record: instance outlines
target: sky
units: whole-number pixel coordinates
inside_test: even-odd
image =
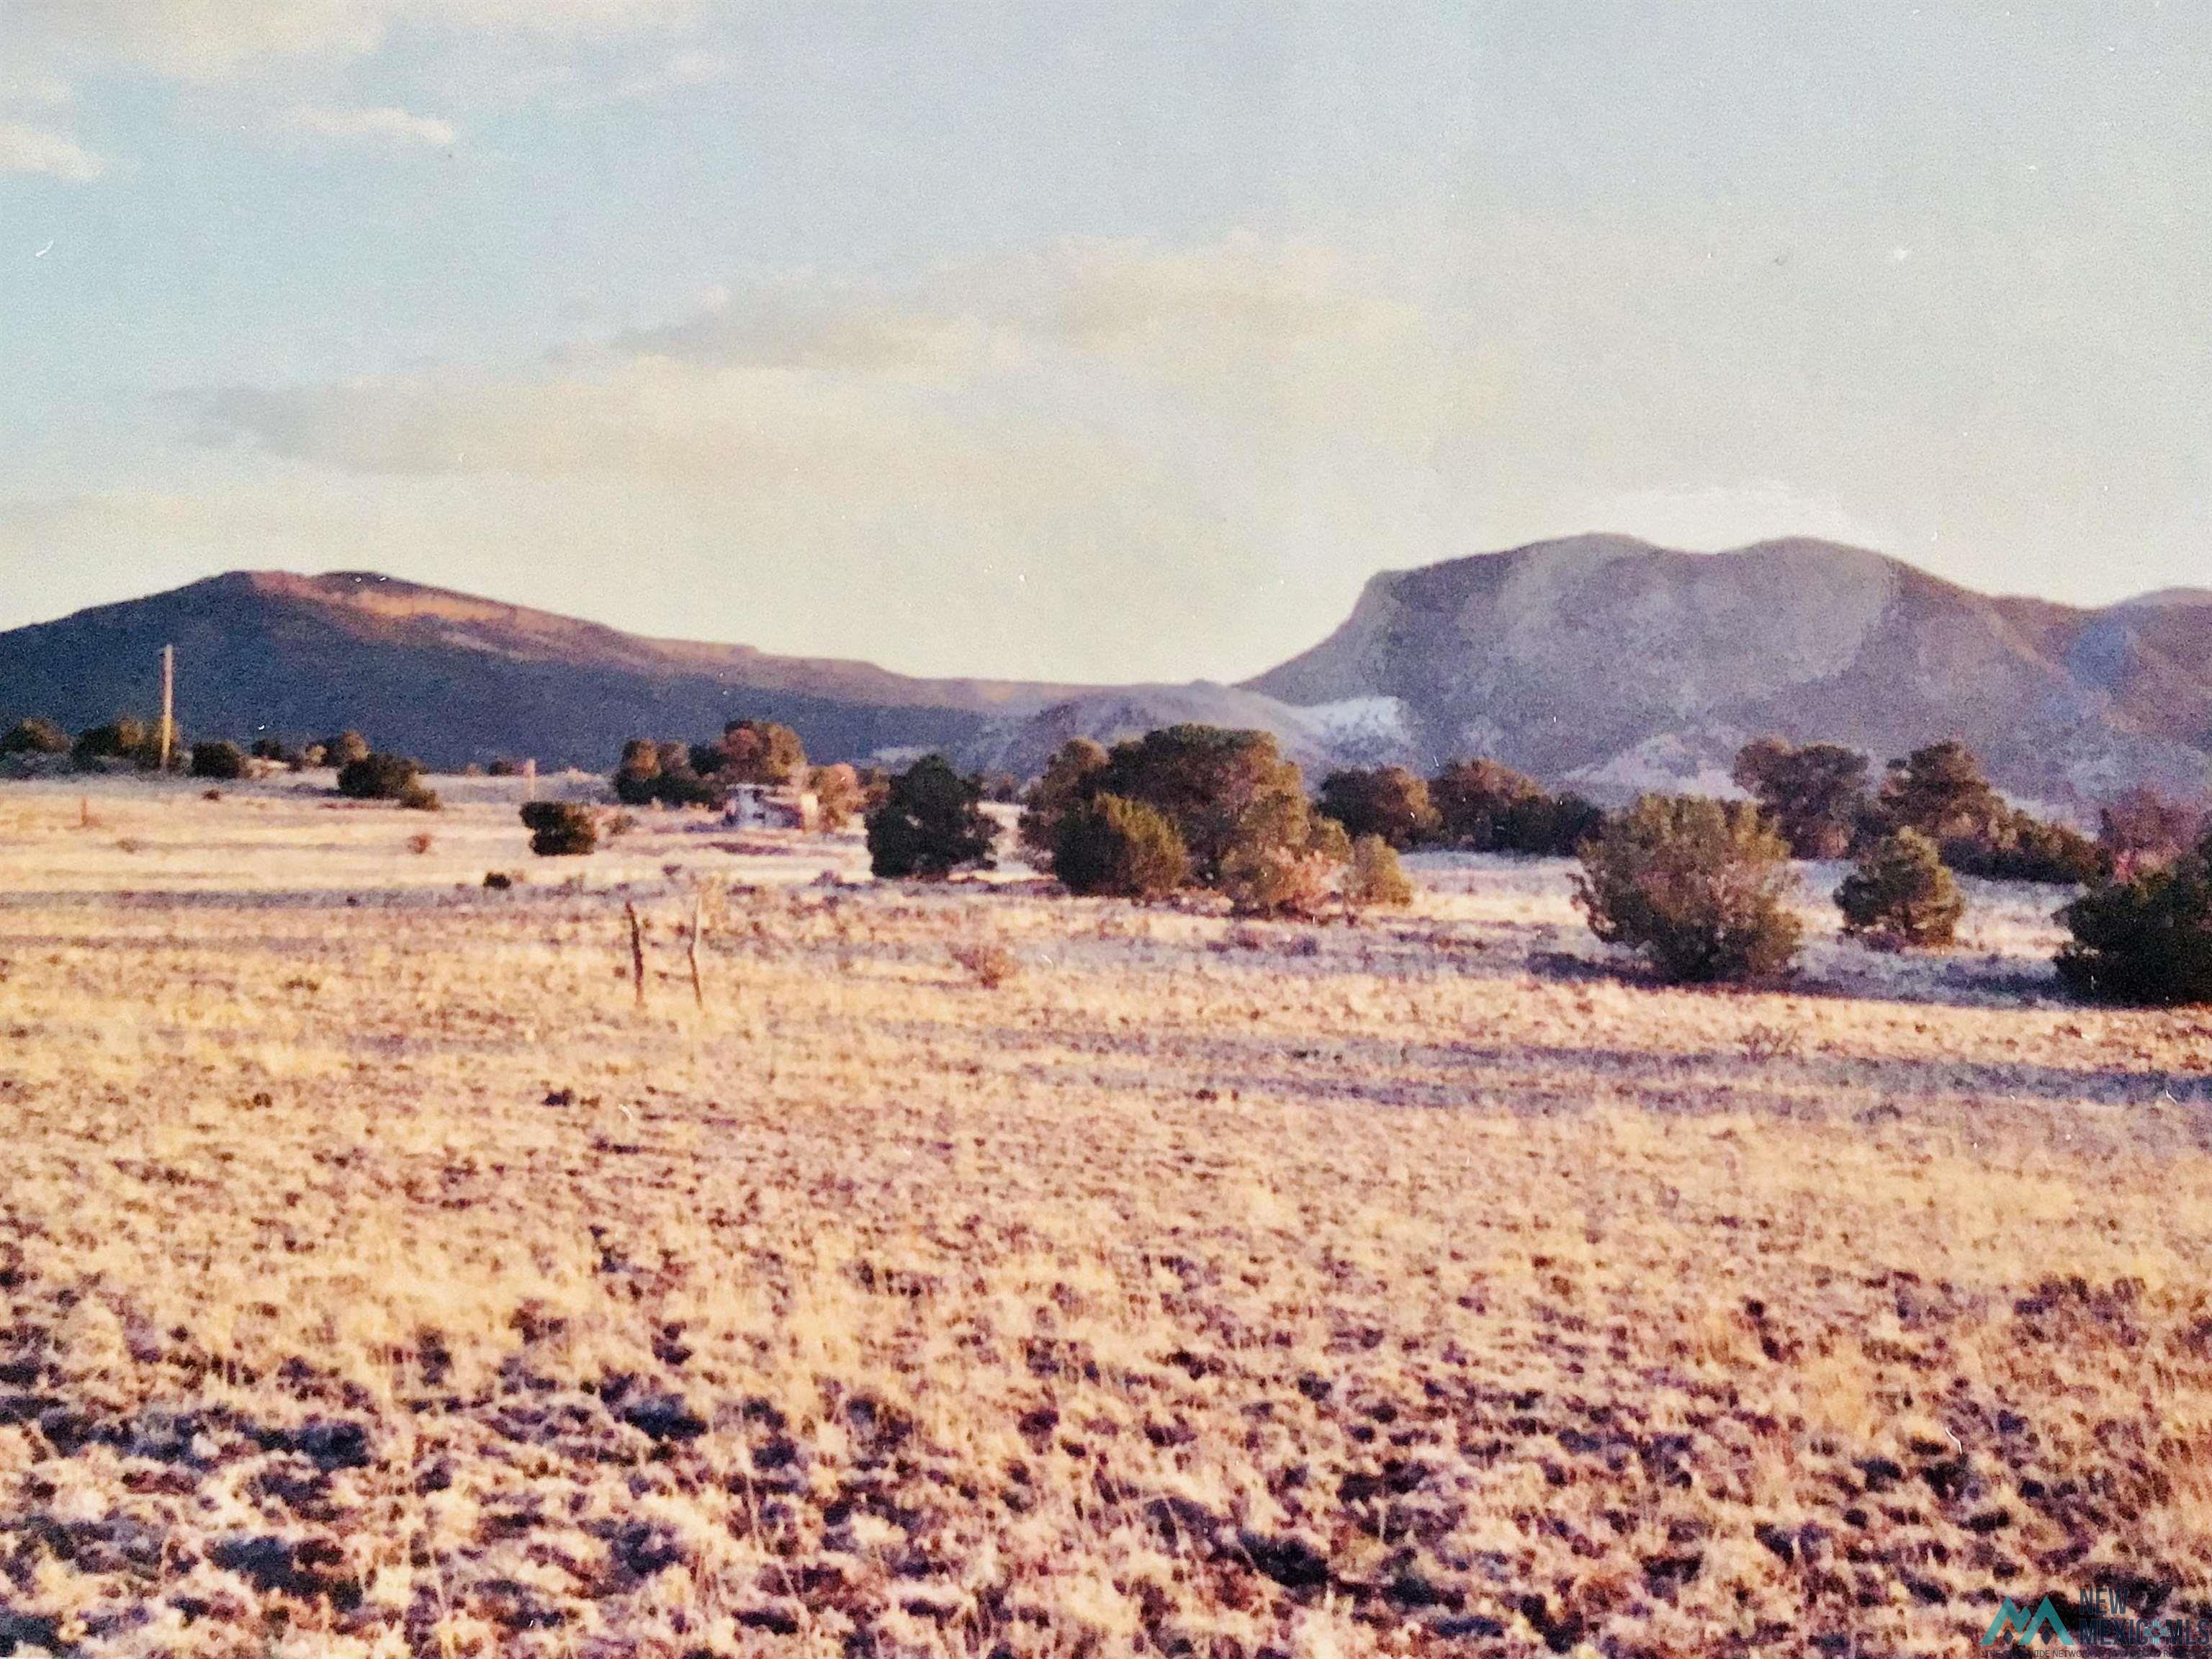
[[[2090,604],[2212,579],[2212,17],[2198,0],[1905,4],[1893,0],[1535,0],[1451,4],[776,3],[775,0],[0,0],[0,629],[242,568],[376,570],[658,634],[873,660],[908,672],[1100,681],[1246,678],[1325,635],[1374,572],[1595,530],[1707,551],[1798,533],[1875,546],[1968,586]]]

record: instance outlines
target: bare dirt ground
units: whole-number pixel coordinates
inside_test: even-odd
[[[2212,1014],[2095,1012],[2063,1002],[2048,976],[2050,893],[1976,886],[1967,948],[1936,959],[1881,958],[1821,934],[1791,988],[1742,995],[1656,990],[1599,967],[1558,866],[1425,858],[1413,913],[1358,927],[1274,925],[1047,897],[1022,879],[927,890],[863,886],[858,843],[693,829],[659,814],[590,860],[532,860],[506,786],[441,782],[453,806],[431,817],[281,789],[15,785],[0,807],[0,1650],[147,1655],[1187,1655],[1953,1653],[1972,1650],[1999,1601],[2117,1585],[2170,1614],[2212,1605]],[[648,923],[647,1004],[633,1006],[623,901]],[[951,950],[995,940],[1020,971],[986,989]],[[693,1006],[682,932],[703,888],[705,1007]]]

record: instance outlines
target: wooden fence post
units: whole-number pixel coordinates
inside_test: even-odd
[[[645,958],[641,924],[633,902],[626,901],[624,908],[629,930],[634,987],[636,1006],[641,1010],[645,1006]]]
[[[695,889],[693,909],[688,952],[691,982],[696,1006],[703,1012],[704,1003],[700,956],[700,947],[703,922],[703,892]]]

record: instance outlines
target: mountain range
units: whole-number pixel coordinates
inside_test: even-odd
[[[1650,787],[1719,789],[1736,748],[1759,733],[1847,743],[1883,759],[1946,735],[1965,738],[2014,797],[2077,811],[2137,782],[2196,794],[2212,771],[2212,590],[2168,590],[2097,610],[1977,593],[1876,553],[1810,539],[1778,540],[1717,555],[1680,553],[1624,537],[1593,534],[1376,574],[1329,638],[1244,684],[1085,686],[901,676],[861,662],[769,655],[744,647],[645,639],[592,623],[364,573],[235,573],[0,635],[0,718],[43,714],[74,729],[153,704],[159,647],[178,646],[179,717],[197,734],[308,738],[350,724],[441,769],[529,755],[544,765],[605,769],[630,735],[705,737],[740,715],[791,723],[818,759],[858,758],[941,747],[967,765],[1029,775],[1068,736],[1112,738],[1182,720],[1269,729],[1309,771],[1395,761],[1429,769],[1454,756],[1483,754],[1605,799]]]

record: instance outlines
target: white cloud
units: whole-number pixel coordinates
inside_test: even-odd
[[[1889,531],[1831,499],[1808,493],[1778,480],[1754,480],[1694,488],[1651,489],[1624,493],[1595,501],[1577,521],[1595,530],[1630,533],[1667,546],[1691,551],[1726,551],[1765,540],[1809,536],[1878,550],[1896,544]]]
[[[1372,562],[1427,556],[1438,543],[1434,428],[1466,398],[1421,313],[1335,255],[1243,237],[1182,249],[1136,242],[1070,244],[1025,258],[945,270],[902,289],[837,289],[805,282],[736,286],[686,322],[508,373],[445,372],[212,392],[201,404],[202,476],[275,469],[296,498],[410,501],[410,518],[376,555],[334,550],[334,561],[388,565],[467,586],[461,547],[483,548],[489,504],[528,501],[547,564],[586,571],[645,558],[690,598],[659,614],[649,594],[623,594],[599,611],[631,626],[744,639],[773,649],[859,652],[915,669],[1103,678],[1256,672],[1291,639],[1326,631]],[[371,534],[356,509],[332,513],[313,545]]]
[[[106,171],[104,161],[64,134],[16,122],[0,120],[0,172],[44,175],[70,182],[88,182],[100,177]]]
[[[530,374],[398,376],[318,386],[228,389],[208,400],[204,434],[218,442],[241,437],[276,454],[367,472],[638,473],[711,489],[732,487],[756,465],[787,477],[860,454],[896,473],[905,453],[933,453],[936,465],[963,466],[987,443],[1000,471],[1043,448],[1091,447],[1103,441],[1181,453],[1206,440],[1250,460],[1345,444],[1425,455],[1451,366],[1437,356],[1418,310],[1385,297],[1330,255],[1241,236],[1191,249],[1139,243],[1070,243],[1033,258],[947,270],[906,290],[867,292],[797,283],[720,292],[691,319],[573,353]]]
[[[289,130],[318,137],[341,139],[362,138],[449,149],[458,141],[456,128],[444,118],[419,115],[395,107],[335,109],[303,106],[289,110],[281,124]]]
[[[0,107],[58,109],[68,106],[75,102],[75,91],[68,82],[49,75],[0,79]]]
[[[694,9],[689,0],[9,0],[0,21],[0,43],[57,51],[94,61],[118,60],[155,73],[191,79],[214,79],[266,59],[365,54],[377,49],[394,29],[416,28],[442,33],[528,33],[557,36],[610,33],[678,20]]]

